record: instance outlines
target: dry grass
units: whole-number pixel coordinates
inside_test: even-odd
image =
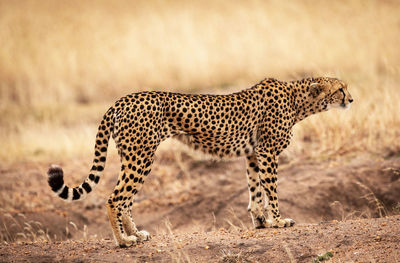
[[[360,198],[363,198],[367,201],[369,205],[375,208],[375,214],[380,217],[380,218],[385,217],[388,215],[388,212],[384,205],[382,201],[380,201],[370,187],[358,181],[356,181],[355,184],[359,186],[364,192],[367,192]]]
[[[26,242],[51,241],[48,231],[43,226],[40,222],[31,220],[27,220],[24,214],[20,213],[14,216],[6,212],[3,217],[1,222],[2,226],[0,233],[0,243],[17,243]]]
[[[126,93],[141,90],[164,90],[186,92],[213,92],[227,88],[237,90],[251,85],[268,76],[287,80],[312,75],[336,76],[347,81],[355,101],[353,108],[346,112],[334,111],[310,118],[296,127],[294,143],[286,154],[290,157],[329,158],[333,156],[354,155],[362,152],[383,155],[397,154],[400,150],[399,89],[400,72],[399,27],[400,2],[396,1],[303,1],[198,1],[175,0],[171,1],[56,1],[44,0],[39,2],[31,0],[11,1],[0,0],[0,139],[2,143],[0,158],[6,161],[58,158],[75,155],[80,156],[90,154],[98,121],[111,102]]]
[[[165,230],[167,234],[169,239],[172,240],[172,245],[169,250],[168,253],[170,257],[170,261],[176,263],[188,263],[192,262],[189,256],[186,251],[182,249],[185,245],[186,244],[182,244],[183,240],[177,238],[173,232],[172,230],[172,226],[169,220],[167,218],[165,221]]]
[[[50,236],[49,231],[41,222],[33,220],[29,220],[23,213],[13,214],[8,213],[1,209],[2,215],[0,219],[0,244],[15,243],[25,243],[48,242],[60,239],[55,233],[54,236]],[[71,221],[65,225],[64,233],[61,239],[70,239],[73,233],[74,236],[79,235],[81,239],[86,241],[90,239],[97,238],[97,235],[89,235],[88,229],[87,225],[83,225],[82,229],[79,229],[75,223]]]

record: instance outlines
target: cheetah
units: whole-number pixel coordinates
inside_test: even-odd
[[[87,178],[79,186],[71,187],[64,184],[63,171],[59,166],[52,165],[48,171],[48,182],[52,190],[61,198],[68,201],[81,200],[96,187],[104,170],[110,134],[116,143],[121,162],[121,168],[117,183],[106,204],[108,215],[116,242],[121,247],[127,247],[149,239],[150,235],[144,230],[138,230],[131,216],[133,197],[141,188],[150,172],[157,146],[164,140],[170,137],[174,137],[196,149],[221,158],[245,156],[246,160],[249,201],[248,210],[255,228],[294,226],[295,221],[289,218],[282,218],[279,211],[277,189],[278,156],[289,145],[292,127],[298,122],[311,115],[335,107],[344,109],[349,107],[353,100],[347,89],[347,84],[337,78],[319,77],[286,82],[276,80],[272,78],[266,79],[248,89],[227,95],[189,95],[166,92],[145,92],[133,93],[119,99],[105,113],[97,132],[94,153],[93,165]]]

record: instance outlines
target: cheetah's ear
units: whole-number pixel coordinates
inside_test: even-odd
[[[321,96],[321,97],[324,96],[325,86],[323,84],[319,83],[313,83],[311,84],[310,85],[310,93],[313,97],[314,98]]]

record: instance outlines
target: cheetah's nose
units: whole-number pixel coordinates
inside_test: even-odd
[[[353,101],[353,99],[349,99],[349,103],[352,103]]]

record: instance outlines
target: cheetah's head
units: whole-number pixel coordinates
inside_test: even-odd
[[[347,84],[340,80],[335,78],[318,78],[314,83],[310,84],[310,96],[325,110],[332,108],[350,109],[350,105],[353,101],[352,97],[347,89]]]

